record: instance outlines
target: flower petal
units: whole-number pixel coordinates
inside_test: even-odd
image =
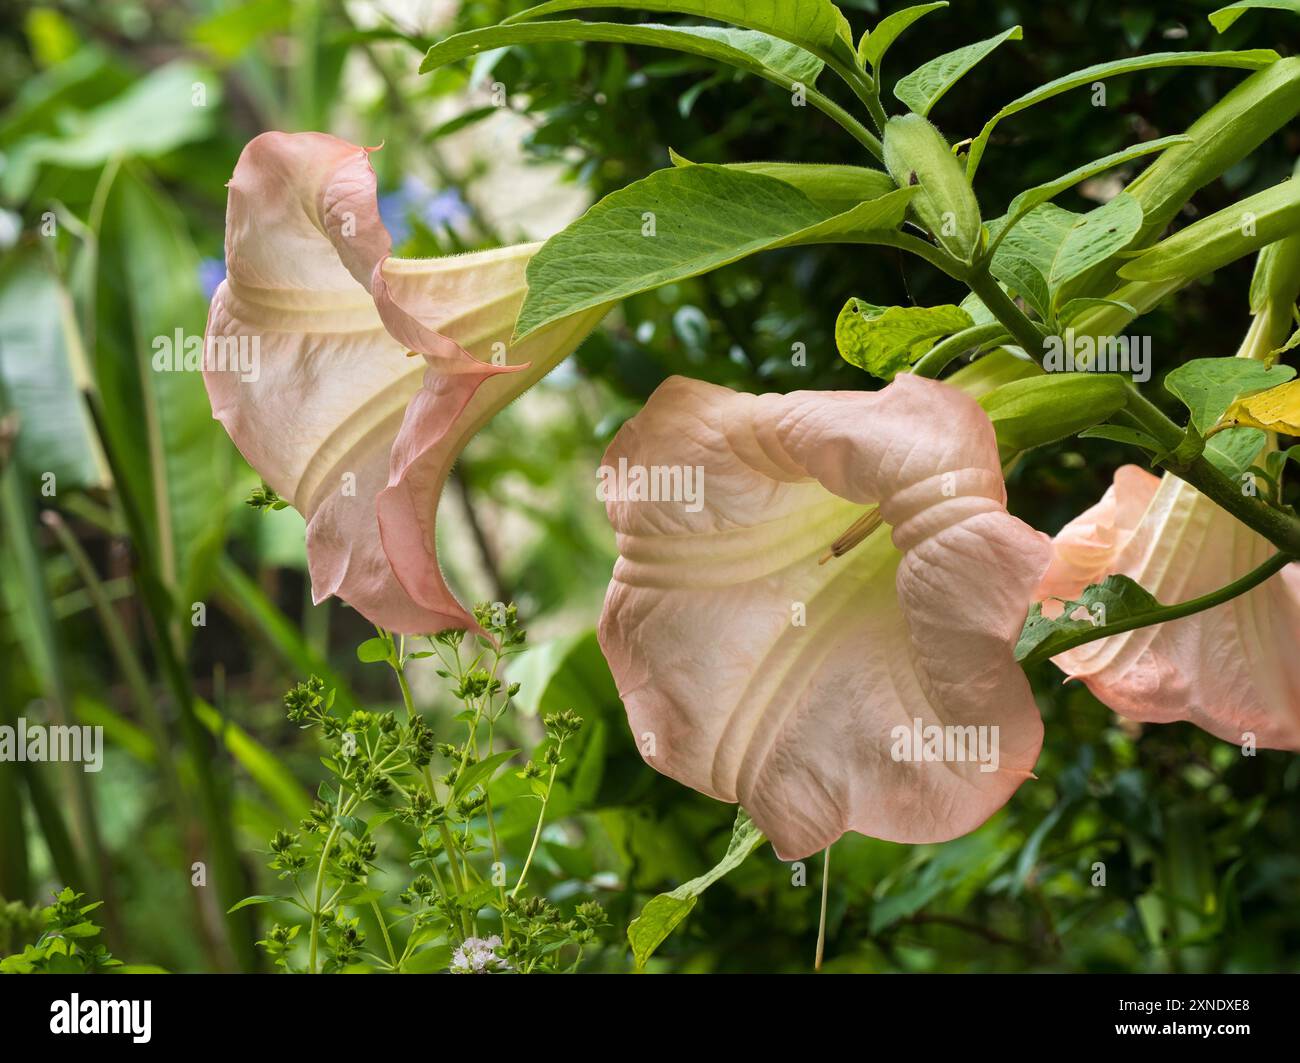
[[[535,333],[514,347],[508,343],[527,288],[525,273],[528,260],[540,245],[532,244],[469,256],[430,260],[387,260],[379,271],[396,306],[417,327],[451,338],[476,359],[516,371],[493,376],[446,375],[431,358],[422,388],[410,404],[392,449],[389,483],[377,498],[378,518],[384,548],[398,581],[412,599],[433,609],[450,597],[436,560],[435,505],[456,458],[467,442],[494,414],[543,377],[579,345],[605,314],[605,306],[574,315]],[[471,616],[465,612],[454,626],[475,627]]]
[[[1260,747],[1300,750],[1300,584],[1300,564],[1293,564],[1249,593],[1190,617],[1098,640],[1053,658],[1069,677],[1081,679],[1100,700],[1116,712],[1136,720],[1160,723],[1187,720],[1225,741],[1241,745],[1251,733]],[[1089,573],[1087,583],[1115,572],[1130,576],[1164,603],[1177,603],[1217,590],[1263,563],[1277,551],[1273,545],[1179,479],[1167,474],[1144,505],[1150,485],[1136,485],[1117,476],[1112,489],[1118,511],[1144,509],[1139,522],[1127,534],[1107,562]],[[1077,532],[1072,524],[1063,531],[1068,555]],[[1089,523],[1091,510],[1078,521]]]
[[[474,428],[539,375],[522,363],[543,351],[551,366],[569,351],[547,348],[545,339],[500,358],[491,348],[508,337],[521,294],[525,265],[537,244],[435,260],[391,259],[391,241],[378,216],[375,176],[365,149],[327,135],[267,133],[247,144],[229,185],[226,248],[228,275],[213,297],[205,342],[204,374],[214,412],[252,467],[306,517],[309,565],[315,601],[337,594],[377,625],[399,632],[427,632],[473,623],[443,582],[432,547],[432,523],[442,479],[424,481],[417,500],[430,535],[419,552],[420,575],[399,578],[383,549],[377,510],[377,496],[403,477],[407,460],[394,457],[393,448],[413,399],[421,397],[418,420],[424,435],[446,441],[441,454],[447,466],[471,433],[461,417],[475,412]],[[500,378],[514,382],[491,390],[480,407],[470,407],[480,383]],[[400,542],[397,556],[404,562],[415,556]],[[419,588],[418,597],[403,589],[406,581]],[[445,397],[431,409],[429,394]]]
[[[605,456],[606,468],[700,470],[700,502],[607,500],[620,550],[599,633],[643,756],[658,770],[717,799],[742,803],[783,859],[803,858],[850,830],[907,843],[946,840],[975,828],[997,810],[1029,774],[1041,746],[1042,722],[1011,650],[1049,555],[1048,541],[1008,514],[991,423],[973,400],[945,384],[904,375],[879,393],[840,392],[753,396],[679,378],[667,381],[617,436]],[[894,759],[899,727],[909,732],[920,725],[997,727],[1000,765]],[[872,504],[892,527],[893,547],[881,533],[825,566],[817,562],[829,544]]]
[[[1160,479],[1138,466],[1126,465],[1116,471],[1113,483],[1099,502],[1069,523],[1054,539],[1052,560],[1038,592],[1040,598],[1055,597],[1073,601],[1086,586],[1099,582],[1112,571],[1116,558],[1130,541],[1160,484]]]

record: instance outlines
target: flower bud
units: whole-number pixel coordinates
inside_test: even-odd
[[[1251,75],[1212,107],[1185,132],[1191,142],[1170,148],[1124,190],[1138,199],[1143,209],[1143,226],[1132,246],[1143,247],[1160,234],[1195,192],[1220,176],[1300,113],[1300,56],[1281,59]]]
[[[924,117],[914,114],[892,118],[886,125],[883,144],[885,165],[900,187],[920,186],[911,202],[911,209],[917,218],[946,250],[966,262],[972,261],[980,241],[982,225],[978,202],[963,170],[940,132]]]
[[[1105,420],[1125,405],[1128,392],[1124,379],[1114,374],[1061,373],[1038,376],[1014,381],[999,387],[978,400],[993,422],[999,445],[1004,453],[1022,451],[1065,438]]]

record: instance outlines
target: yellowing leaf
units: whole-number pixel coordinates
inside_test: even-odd
[[[1237,399],[1230,405],[1219,424],[1215,426],[1214,431],[1237,427],[1252,427],[1289,435],[1300,435],[1300,380],[1294,380],[1255,394]]]

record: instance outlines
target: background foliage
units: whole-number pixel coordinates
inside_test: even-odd
[[[0,240],[0,719],[102,724],[109,744],[101,774],[64,764],[0,764],[0,898],[36,905],[65,883],[105,904],[95,912],[113,955],[175,971],[255,968],[270,908],[224,913],[236,899],[274,886],[264,853],[275,829],[304,815],[323,773],[312,738],[285,723],[280,694],[315,672],[349,702],[382,711],[399,705],[385,669],[357,662],[353,647],[374,632],[338,602],[311,607],[299,519],[291,510],[257,514],[242,503],[257,482],[211,417],[198,375],[150,371],[155,337],[202,334],[207,294],[221,275],[224,187],[243,143],[264,129],[321,129],[374,145],[387,219],[409,255],[441,254],[555,232],[585,203],[667,164],[669,147],[698,162],[778,159],[863,163],[861,149],[828,120],[775,87],[673,53],[599,45],[520,48],[417,78],[422,50],[454,30],[492,24],[523,3],[344,3],[331,0],[68,0],[55,4],[0,3]],[[469,447],[449,496],[448,577],[466,599],[516,600],[532,647],[511,666],[526,711],[510,744],[529,747],[541,740],[540,714],[572,708],[587,719],[530,881],[564,907],[598,898],[615,929],[591,967],[629,969],[622,931],[649,897],[707,871],[725,851],[734,811],[656,775],[637,756],[592,631],[614,552],[591,478],[610,436],[667,374],[682,373],[753,391],[872,386],[835,354],[833,322],[849,295],[883,305],[950,302],[962,294],[944,277],[883,248],[823,247],[774,252],[629,301],[571,362],[500,417]],[[1188,725],[1130,726],[1046,664],[1035,679],[1048,734],[1037,775],[985,828],[944,846],[905,847],[849,836],[835,849],[828,967],[864,971],[1300,969],[1300,759],[1268,751],[1251,760]],[[897,43],[887,60],[894,73],[1020,22],[1026,37],[983,64],[933,114],[950,135],[972,135],[1001,103],[1070,69],[1143,51],[1260,46],[1296,52],[1286,14],[1255,13],[1218,38],[1204,17],[1214,3],[958,2]],[[1106,108],[1075,91],[1000,127],[980,174],[984,214],[997,214],[1018,190],[1138,139],[1178,133],[1242,75],[1221,69],[1157,71],[1109,82]],[[807,970],[816,929],[818,866],[783,868],[766,847],[707,893],[651,970]],[[1243,260],[1148,317],[1158,375],[1191,358],[1230,353],[1245,328],[1250,264]],[[1013,509],[1048,532],[1099,497],[1125,453],[1101,439],[1055,446],[1012,481]],[[1195,199],[1202,213],[1283,179],[1300,149],[1294,125]],[[416,697],[442,738],[455,706],[415,662]],[[41,930],[20,904],[0,914],[0,953],[17,952]],[[842,3],[857,33],[882,13],[872,0]],[[491,101],[494,81],[507,87],[509,115]],[[505,839],[516,866],[528,830]],[[396,884],[403,854],[380,854]],[[192,886],[193,862],[207,865],[208,886]],[[790,364],[793,343],[806,345],[807,367]],[[203,106],[185,106],[197,81],[207,91]],[[1096,861],[1107,866],[1106,886],[1090,885]]]

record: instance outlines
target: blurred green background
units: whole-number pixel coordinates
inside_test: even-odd
[[[598,197],[667,164],[669,147],[696,161],[869,161],[834,124],[772,86],[674,53],[592,44],[521,48],[418,77],[422,50],[452,31],[490,24],[526,4],[509,2],[288,0],[17,3],[0,5],[0,719],[102,725],[108,745],[100,774],[66,764],[0,764],[0,898],[33,903],[64,882],[100,900],[106,943],[119,957],[176,971],[255,969],[268,908],[223,914],[242,895],[271,891],[266,840],[304,814],[323,774],[314,740],[285,722],[280,694],[315,672],[350,702],[391,709],[399,700],[385,668],[357,663],[353,647],[374,632],[342,604],[310,605],[300,519],[292,510],[259,514],[243,503],[258,482],[212,419],[199,374],[151,371],[155,337],[202,334],[207,298],[222,276],[224,189],[242,145],[262,130],[323,130],[373,146],[385,219],[404,255],[435,255],[550,235]],[[590,722],[539,856],[536,882],[561,904],[599,898],[614,924],[594,969],[627,970],[623,931],[647,898],[709,869],[725,848],[734,811],[656,775],[637,756],[592,632],[615,552],[592,479],[605,443],[663,378],[677,372],[753,391],[873,386],[835,354],[833,320],[849,295],[879,304],[948,302],[962,294],[934,270],[882,248],[817,248],[776,252],[626,302],[580,353],[474,439],[445,498],[443,562],[462,599],[516,600],[533,646],[512,668],[532,712],[574,708]],[[835,848],[827,968],[866,971],[1041,971],[1300,970],[1300,758],[1270,751],[1250,759],[1188,725],[1131,726],[1046,665],[1034,677],[1048,732],[1038,776],[977,833],[942,846],[905,847],[849,836]],[[981,65],[931,116],[955,142],[1015,95],[1074,68],[1141,52],[1226,47],[1298,48],[1295,20],[1258,12],[1217,37],[1204,17],[1216,3],[957,2],[893,47],[892,74],[1019,22],[1026,35]],[[1191,68],[1112,80],[1104,109],[1079,90],[1003,124],[981,170],[978,192],[989,217],[1020,190],[1133,141],[1179,132],[1242,76],[1236,71]],[[765,848],[708,893],[651,968],[690,971],[807,971],[817,928],[819,861],[808,863],[805,886]],[[1250,262],[1236,263],[1147,318],[1159,375],[1189,358],[1232,353],[1246,325]],[[1090,439],[1045,449],[1013,477],[1012,509],[1048,532],[1096,500],[1128,453]],[[1291,126],[1195,199],[1202,213],[1282,179],[1300,152],[1300,129]],[[415,670],[416,697],[438,732],[453,711],[432,673]],[[27,929],[15,905],[0,913],[0,956],[20,947]],[[857,32],[902,4],[841,3]],[[541,736],[535,716],[516,721],[520,746]],[[207,886],[192,886],[193,862],[207,865]],[[807,367],[791,366],[794,343],[806,345]]]

